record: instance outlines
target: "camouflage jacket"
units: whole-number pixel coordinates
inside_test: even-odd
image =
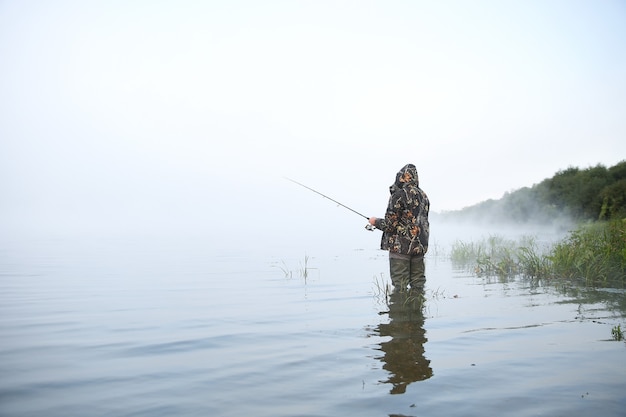
[[[428,219],[429,209],[429,201],[425,192],[419,188],[419,181],[416,167],[412,164],[407,164],[397,173],[395,182],[390,188],[391,195],[384,218],[377,219],[375,227],[383,231],[381,243],[381,249],[404,255],[423,255],[427,252],[429,237],[429,223]]]

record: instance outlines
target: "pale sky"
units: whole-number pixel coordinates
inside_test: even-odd
[[[236,1],[65,1],[0,0],[0,226],[43,228],[70,220],[80,225],[122,223],[171,224],[175,217],[193,223],[208,222],[237,230],[247,227],[237,212],[253,223],[296,213],[311,219],[337,216],[332,204],[282,179],[292,177],[370,215],[382,215],[395,174],[406,162],[417,164],[422,187],[430,196],[432,212],[459,209],[538,182],[569,166],[588,167],[599,163],[610,166],[626,158],[626,2],[605,0],[475,1]]]

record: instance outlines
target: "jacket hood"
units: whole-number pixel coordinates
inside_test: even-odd
[[[419,180],[417,170],[414,164],[407,164],[396,174],[396,178],[394,184],[390,187],[390,191],[392,194],[396,191],[402,188],[408,184],[412,184],[418,187],[419,185]]]

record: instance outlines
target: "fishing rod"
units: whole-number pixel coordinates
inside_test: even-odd
[[[335,203],[366,219],[369,221],[369,217],[364,215],[361,213],[347,206],[328,196],[318,191],[290,178],[286,177],[284,178],[288,180],[309,190],[314,192],[323,197],[330,200]],[[375,227],[368,223],[365,227],[368,231],[373,231]]]

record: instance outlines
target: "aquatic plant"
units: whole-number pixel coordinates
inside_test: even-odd
[[[615,220],[610,222],[599,222],[583,226],[571,233],[569,237],[555,245],[549,257],[552,263],[554,275],[567,278],[581,278],[591,285],[605,285],[618,281],[624,282],[626,273],[626,220]]]
[[[389,306],[390,300],[390,296],[392,289],[390,285],[384,278],[383,274],[381,272],[380,276],[374,276],[374,296],[378,301],[380,303]]]
[[[457,241],[453,246],[451,253],[451,260],[458,266],[472,267],[474,273],[478,275],[508,277],[516,275],[520,273],[519,255],[519,250],[517,242],[498,236],[491,236],[478,242],[466,243]]]
[[[545,279],[549,278],[572,279],[583,279],[587,285],[599,286],[623,285],[626,280],[626,220],[614,220],[610,222],[599,222],[582,226],[567,237],[548,248],[540,248],[533,237],[523,237],[517,242],[494,236],[492,236],[477,243],[454,242],[451,253],[451,260],[458,266],[471,267],[476,275],[507,277],[522,275],[531,278]]]
[[[309,258],[308,255],[305,254],[304,259],[304,264],[301,263],[300,266],[301,266],[300,270],[300,274],[304,279],[305,281],[305,283],[308,276],[309,271],[308,262]]]
[[[299,267],[297,270],[297,272],[304,280],[306,284],[306,282],[311,270],[316,270],[317,268],[309,267],[309,256],[305,254],[303,262],[299,260]],[[284,260],[279,263],[272,266],[278,268],[282,271],[286,278],[292,278],[294,274],[294,270],[287,266]]]
[[[293,274],[293,270],[292,272],[287,266],[284,260],[282,260],[280,265],[272,265],[272,266],[280,269],[283,273],[286,279],[287,278],[292,278]]]
[[[392,298],[394,303],[399,303],[404,307],[422,311],[425,307],[427,298],[425,292],[422,290],[406,289],[402,291],[395,290],[391,284],[385,280],[383,273],[374,277],[373,295],[379,304],[383,304],[389,308],[392,303]],[[436,293],[433,298],[437,297]],[[384,312],[378,314],[384,314]]]
[[[544,249],[540,248],[534,240],[529,240],[524,244],[518,246],[516,254],[517,254],[520,274],[526,277],[539,279],[544,278],[549,278],[552,274],[552,267],[551,260],[546,255]]]
[[[617,324],[619,325],[613,327],[612,330],[612,336],[615,341],[621,341],[624,339],[624,335],[620,324]]]
[[[451,252],[450,253],[450,258],[452,262],[458,266],[467,266],[474,263],[483,249],[481,243],[457,241],[453,243]]]

